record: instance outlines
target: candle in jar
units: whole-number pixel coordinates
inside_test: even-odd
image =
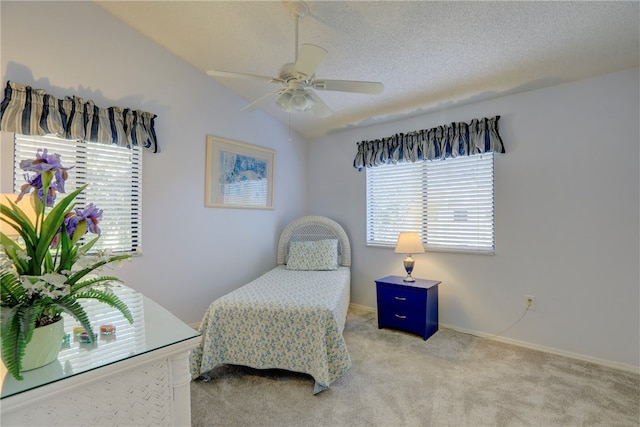
[[[110,324],[105,324],[100,327],[100,330],[101,334],[106,335],[111,335],[115,334],[116,330],[115,326]]]

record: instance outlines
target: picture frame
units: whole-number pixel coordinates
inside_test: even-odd
[[[205,197],[205,207],[224,208],[260,209],[274,209],[274,186],[275,150],[259,146],[210,135],[206,137]]]

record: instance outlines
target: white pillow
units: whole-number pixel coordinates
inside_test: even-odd
[[[330,270],[336,270],[338,267],[338,239],[327,239],[316,241],[310,241],[290,242],[288,258],[286,269],[291,270],[297,270],[310,271],[315,270],[319,271]]]

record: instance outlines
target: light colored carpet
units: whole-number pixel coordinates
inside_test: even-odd
[[[375,313],[350,309],[344,334],[353,364],[351,370],[328,389],[314,396],[312,378],[304,375],[274,370],[261,371],[235,366],[222,366],[211,371],[213,379],[209,382],[195,381],[191,382],[192,426],[529,426],[640,426],[640,379],[639,375],[485,339],[443,328],[426,341],[416,335],[386,329],[378,330]]]

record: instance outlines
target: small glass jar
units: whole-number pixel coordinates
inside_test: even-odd
[[[113,325],[110,324],[100,325],[100,333],[103,335],[114,335],[116,332],[116,327]]]

